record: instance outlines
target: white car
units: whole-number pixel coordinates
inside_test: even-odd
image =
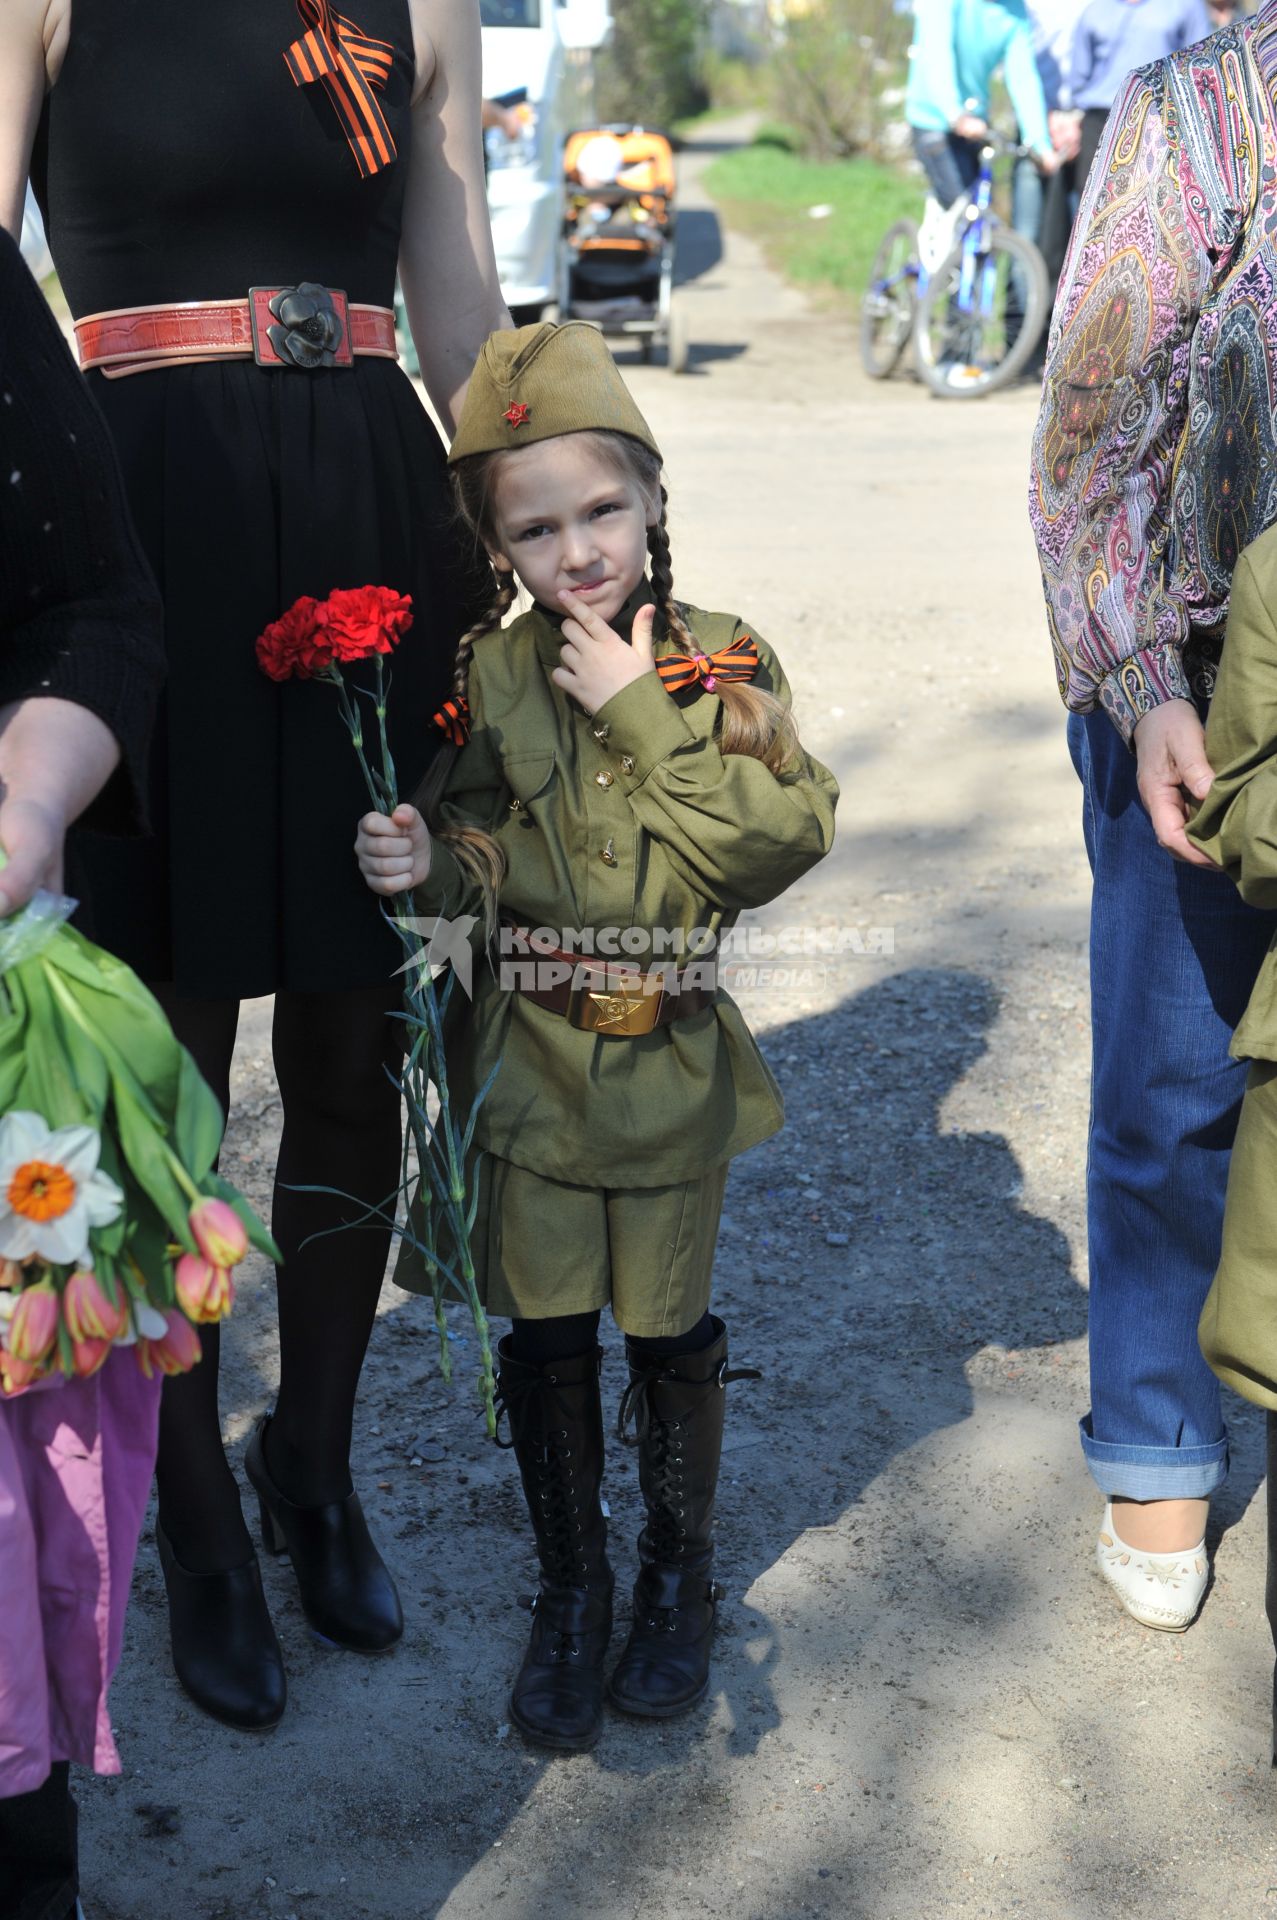
[[[492,100],[525,90],[526,102],[518,108],[522,128],[514,139],[493,127],[485,133],[489,204],[496,255],[503,293],[517,323],[537,318],[556,299],[563,237],[562,153],[567,134],[590,119],[590,55],[606,36],[610,21],[605,0],[481,0],[484,96]]]

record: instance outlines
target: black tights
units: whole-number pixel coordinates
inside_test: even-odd
[[[542,1367],[590,1352],[597,1344],[601,1316],[598,1311],[541,1319],[513,1319],[511,1323],[513,1358],[526,1365]],[[689,1331],[676,1336],[643,1339],[627,1338],[627,1352],[636,1360],[654,1362],[682,1354],[701,1351],[712,1343],[715,1336],[715,1322],[707,1310]]]
[[[13,1920],[74,1920],[78,1883],[77,1809],[69,1790],[69,1764],[57,1762],[41,1788],[0,1800],[0,1916]]]
[[[384,1202],[397,1187],[401,1136],[399,1097],[384,1068],[399,1066],[400,1024],[389,1016],[400,1000],[397,986],[327,994],[282,992],[276,996],[272,1040],[284,1120],[275,1185],[271,1228],[285,1261],[277,1271],[280,1341],[280,1388],[268,1446],[270,1472],[287,1498],[302,1506],[342,1499],[350,1490],[349,1457],[355,1398],[386,1263],[390,1229],[324,1232],[357,1218],[363,1209],[350,1200],[288,1190],[296,1185],[330,1185],[366,1204]],[[190,1373],[164,1382],[157,1476],[163,1526],[181,1563],[195,1573],[242,1564],[250,1548],[235,1481],[223,1450],[218,1402],[219,1329],[202,1329],[204,1360]],[[162,988],[158,994],[178,1036],[191,1053],[225,1111],[229,1108],[229,1077],[239,1009],[234,1000],[179,998]]]

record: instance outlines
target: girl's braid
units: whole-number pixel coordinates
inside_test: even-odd
[[[494,597],[486,613],[463,634],[455,652],[449,698],[461,703],[467,699],[470,666],[475,643],[486,634],[500,627],[516,598],[517,588],[513,573],[496,574],[494,569]],[[414,802],[431,828],[435,830],[440,805],[447,782],[461,749],[449,742],[442,746],[436,754],[414,798]],[[440,837],[449,838],[445,829]]]
[[[668,629],[689,646],[696,645],[680,608],[673,597],[672,565],[667,523],[668,494],[663,484],[660,488],[661,513],[658,522],[647,529],[647,543],[650,560],[651,583],[658,607],[664,618]]]
[[[470,664],[475,643],[487,633],[501,626],[516,598],[516,583],[513,573],[505,572],[497,576],[495,596],[486,613],[461,637],[454,660],[451,692],[454,700],[461,701],[467,697]]]

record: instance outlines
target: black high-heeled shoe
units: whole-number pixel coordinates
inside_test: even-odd
[[[168,1596],[172,1658],[179,1682],[198,1707],[223,1724],[245,1731],[266,1731],[278,1724],[286,1707],[287,1685],[282,1655],[265,1600],[256,1554],[243,1565],[224,1572],[193,1574],[181,1565],[161,1525],[157,1522],[156,1541]]]
[[[358,1495],[353,1491],[342,1500],[314,1507],[299,1507],[287,1500],[273,1481],[266,1460],[264,1441],[270,1413],[259,1420],[245,1453],[245,1471],[259,1498],[263,1546],[274,1554],[288,1553],[296,1574],[302,1606],[311,1627],[322,1638],[349,1651],[380,1652],[392,1647],[403,1634],[403,1615],[396,1586],[369,1533]]]

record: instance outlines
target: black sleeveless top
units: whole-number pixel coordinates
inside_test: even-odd
[[[187,7],[176,0],[73,0],[71,36],[64,64],[40,123],[32,171],[65,294],[75,317],[117,307],[231,297],[254,285],[296,284],[305,278],[342,289],[355,301],[392,304],[407,168],[414,67],[408,0],[353,0],[359,27],[395,48],[389,79],[377,96],[399,157],[373,178],[362,180],[341,122],[321,83],[294,86],[283,53],[307,26],[293,0],[219,0],[216,6]]]
[[[388,980],[400,956],[352,859],[356,823],[369,804],[331,688],[296,682],[275,686],[255,666],[255,637],[299,596],[374,583],[412,594],[415,623],[395,655],[390,733],[405,794],[411,792],[440,740],[430,722],[447,689],[457,639],[488,597],[456,527],[441,443],[409,379],[394,362],[359,356],[352,367],[311,372],[259,368],[250,360],[178,365],[109,380],[98,370],[87,376],[114,434],[137,527],[165,598],[168,687],[151,768],[152,841],[137,846],[81,835],[70,872],[90,932],[148,977],[215,997],[364,987]],[[245,296],[250,286],[317,281],[368,304],[391,305],[411,145],[414,66],[408,0],[350,0],[348,19],[393,50],[386,85],[377,97],[398,156],[366,179],[323,85],[295,86],[283,54],[307,29],[295,0],[224,0],[198,9],[166,0],[73,0],[70,46],[40,123],[32,175],[63,286],[76,317],[118,307]],[[233,878],[234,899],[210,913],[210,872]]]

